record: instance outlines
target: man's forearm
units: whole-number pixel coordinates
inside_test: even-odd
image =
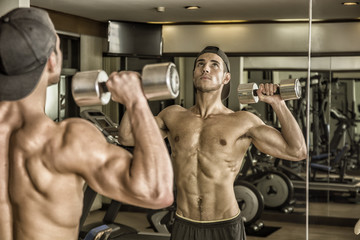
[[[130,177],[136,178],[135,182],[144,194],[144,195],[153,196],[160,193],[172,193],[172,186],[173,173],[170,158],[168,152],[153,115],[145,99],[137,102],[127,107],[127,112],[129,123],[134,139],[134,149],[132,166],[130,170]]]
[[[121,120],[120,124],[118,128],[118,140],[121,145],[128,146],[134,146],[134,139],[131,126],[129,119],[128,113],[126,110]]]
[[[306,158],[306,146],[304,137],[302,132],[297,122],[290,111],[287,107],[284,101],[282,101],[277,104],[273,104],[272,107],[278,118],[281,126],[281,132],[283,137],[287,143],[290,149],[297,155],[300,160]]]

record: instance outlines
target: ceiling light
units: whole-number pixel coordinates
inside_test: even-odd
[[[161,6],[160,6],[156,8],[157,12],[165,12],[165,7]]]
[[[305,19],[298,18],[300,19],[276,19],[273,21],[278,22],[307,22],[310,20],[305,18]]]
[[[177,22],[169,22],[171,21],[166,22],[162,22],[158,21],[160,22],[146,22],[149,24],[160,24],[164,25],[169,24],[174,24]]]
[[[212,23],[216,24],[231,23],[241,23],[248,22],[248,20],[208,20],[206,21],[201,21],[204,23]]]
[[[359,2],[343,2],[342,4],[345,6],[354,6],[359,5]]]
[[[188,10],[196,10],[201,8],[198,6],[185,6],[184,8]]]

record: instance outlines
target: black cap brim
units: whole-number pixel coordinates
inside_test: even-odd
[[[36,87],[41,76],[46,63],[41,65],[34,70],[30,72],[22,74],[9,76],[5,74],[0,73],[0,80],[1,84],[0,89],[0,101],[15,101],[23,98],[29,95]]]

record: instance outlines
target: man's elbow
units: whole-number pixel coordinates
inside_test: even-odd
[[[149,195],[148,201],[151,205],[151,208],[154,209],[159,209],[168,207],[172,205],[174,201],[174,198],[173,193],[174,192],[166,190],[168,191],[163,191],[153,194],[150,197]]]
[[[128,147],[132,146],[130,147],[134,146],[134,141],[131,139],[123,137],[120,135],[118,137],[118,141],[120,145],[125,146],[130,146]]]
[[[163,208],[164,208],[168,207],[172,205],[174,201],[174,197],[172,192],[170,193],[165,195],[158,199],[157,204],[158,202],[157,207],[158,209]]]
[[[303,160],[307,158],[307,150],[306,146],[304,146],[300,148],[296,151],[296,155],[293,157],[295,157],[295,161],[299,161]]]

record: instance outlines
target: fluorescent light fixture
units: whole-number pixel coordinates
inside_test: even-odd
[[[188,10],[196,10],[201,8],[198,6],[185,6],[184,8]]]
[[[209,20],[207,21],[200,21],[203,23],[213,23],[217,24],[224,23],[241,23],[248,22],[248,20]]]
[[[281,22],[307,22],[310,20],[308,19],[302,19],[298,18],[300,19],[276,19],[272,21]]]
[[[167,22],[159,22],[161,21],[157,22],[151,21],[146,23],[151,24],[162,24],[164,25],[169,24],[173,24],[177,22],[169,22],[171,21]]]
[[[343,2],[342,5],[347,6],[354,6],[359,5],[359,2]]]

